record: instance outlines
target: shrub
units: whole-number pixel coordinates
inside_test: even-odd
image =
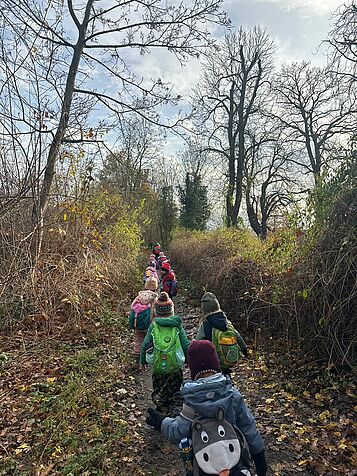
[[[44,234],[44,243],[42,253],[34,272],[30,273],[29,254],[23,253],[17,265],[16,273],[21,268],[26,271],[17,275],[17,282],[12,282],[3,291],[0,307],[2,326],[11,331],[14,325],[44,331],[54,331],[58,324],[60,329],[65,323],[73,331],[77,331],[89,324],[95,324],[100,317],[109,311],[116,310],[121,303],[126,303],[129,295],[137,285],[139,278],[138,258],[141,250],[140,230],[134,213],[127,211],[119,196],[111,195],[104,191],[97,191],[82,202],[75,201],[63,203],[50,211]]]

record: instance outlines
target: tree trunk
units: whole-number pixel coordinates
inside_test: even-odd
[[[50,194],[55,173],[56,164],[68,124],[75,85],[75,81],[81,57],[85,43],[85,39],[90,13],[94,0],[88,0],[83,21],[79,28],[78,40],[74,48],[72,59],[69,69],[66,83],[59,124],[50,147],[45,168],[43,181],[38,200],[33,204],[32,219],[33,229],[35,231],[31,249],[32,257],[32,266],[35,267],[41,252],[43,233],[44,218],[49,201]]]
[[[234,113],[235,115],[234,107],[235,105],[234,100],[235,84],[236,83],[232,82],[230,90],[230,94],[228,122],[228,128],[227,135],[228,133],[229,153],[229,179],[228,188],[226,196],[226,226],[230,227],[235,225],[234,220],[234,199],[235,177],[235,163],[236,159],[235,154],[235,144],[234,121]]]

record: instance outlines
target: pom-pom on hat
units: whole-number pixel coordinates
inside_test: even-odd
[[[210,292],[206,292],[202,297],[201,299],[201,303],[202,309],[204,316],[206,316],[212,314],[221,310],[220,308],[220,304],[218,300],[214,294]]]
[[[221,372],[221,368],[218,356],[215,347],[213,343],[207,340],[193,340],[190,345],[188,349],[188,362],[189,368],[191,372],[191,379],[195,380],[204,372],[210,371],[215,372]]]
[[[172,301],[166,292],[161,292],[159,296],[155,301],[155,315],[158,317],[166,317],[173,316],[174,314],[174,305]]]

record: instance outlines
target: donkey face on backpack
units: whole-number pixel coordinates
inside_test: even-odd
[[[194,422],[192,435],[195,458],[198,465],[204,473],[211,474],[220,474],[222,471],[231,469],[238,464],[241,454],[241,447],[235,431],[233,427],[224,417],[224,411],[220,408],[218,411],[216,419],[210,419],[198,420]]]

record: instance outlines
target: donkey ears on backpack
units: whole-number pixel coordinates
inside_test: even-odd
[[[223,421],[225,417],[224,410],[222,407],[219,407],[217,412],[216,419],[219,421]]]
[[[222,407],[219,407],[217,411],[216,418],[216,420],[220,421],[220,422],[224,420],[225,419],[225,415],[224,410]],[[199,421],[195,421],[193,425],[194,429],[197,430],[201,430],[202,426],[200,422]]]

